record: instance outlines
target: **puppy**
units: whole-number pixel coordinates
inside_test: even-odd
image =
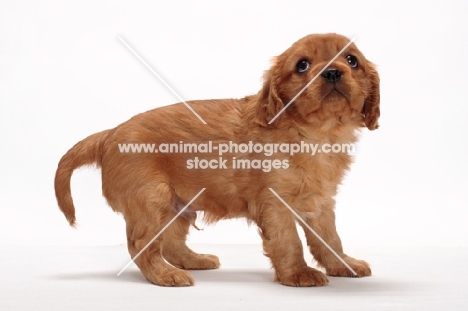
[[[278,152],[274,155],[231,148],[221,156],[218,151],[192,148],[192,152],[185,152],[182,143],[218,146],[249,145],[269,146],[311,144],[319,146],[355,143],[360,128],[377,129],[380,112],[379,77],[373,64],[352,44],[324,70],[325,66],[350,42],[348,38],[336,34],[314,34],[302,38],[276,58],[270,70],[265,73],[263,87],[258,93],[241,99],[226,99],[191,101],[187,104],[207,122],[206,126],[182,103],[156,109],[137,115],[117,127],[94,134],[77,143],[60,160],[55,178],[55,191],[59,207],[71,225],[75,225],[75,211],[71,195],[70,182],[73,171],[79,167],[93,164],[101,168],[103,194],[112,209],[125,217],[129,253],[148,281],[161,286],[186,286],[195,284],[187,269],[217,269],[220,265],[217,256],[194,253],[186,244],[186,237],[198,211],[203,211],[207,222],[213,223],[221,219],[244,217],[258,226],[263,242],[264,254],[270,258],[275,272],[275,281],[288,286],[322,286],[329,282],[324,274],[306,264],[293,213],[278,199],[277,194],[360,276],[368,276],[372,273],[368,264],[345,254],[335,227],[334,200],[339,185],[352,160],[347,152],[323,152],[312,155],[308,152]],[[320,266],[331,276],[349,277],[354,275],[301,221],[310,251]],[[158,146],[180,145],[180,151],[126,152],[121,149],[123,144],[154,144]],[[180,216],[151,243],[153,239],[179,212]],[[316,80],[299,93],[315,76]],[[187,207],[188,203],[201,192],[199,196]],[[268,163],[274,163],[270,169],[265,169]],[[149,242],[148,248],[136,256]]]

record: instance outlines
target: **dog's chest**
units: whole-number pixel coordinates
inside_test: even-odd
[[[278,177],[283,183],[292,187],[294,192],[299,196],[303,195],[307,197],[313,196],[322,197],[327,197],[334,196],[337,190],[337,186],[341,183],[345,173],[349,168],[352,161],[352,153],[354,150],[355,135],[337,135],[339,136],[319,137],[310,137],[301,142],[304,147],[302,151],[294,155],[289,159],[289,168],[280,172]],[[309,148],[304,148],[307,143]]]

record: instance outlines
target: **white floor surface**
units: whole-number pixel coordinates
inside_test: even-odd
[[[468,310],[468,291],[466,287],[468,279],[468,248],[360,248],[348,249],[346,253],[371,263],[374,276],[358,279],[330,277],[329,286],[317,288],[290,288],[273,282],[273,272],[267,259],[263,256],[260,245],[190,245],[197,252],[217,254],[220,258],[222,266],[219,270],[191,272],[197,281],[195,287],[177,288],[158,287],[147,282],[136,267],[132,265],[121,276],[116,275],[130,259],[125,245],[98,247],[54,247],[0,246],[0,310],[226,310],[450,310]]]

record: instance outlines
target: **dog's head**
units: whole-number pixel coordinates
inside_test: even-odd
[[[349,45],[340,55],[339,53],[350,41],[347,37],[335,34],[318,34],[307,36],[299,40],[283,53],[275,59],[271,69],[264,74],[264,85],[258,96],[258,102],[256,110],[256,121],[265,126],[276,117],[274,124],[279,122],[283,119],[298,114],[305,120],[320,116],[321,120],[327,116],[339,116],[340,112],[349,111],[355,111],[362,115],[365,125],[371,130],[378,128],[378,120],[380,113],[379,76],[373,64],[367,60],[354,44]],[[291,105],[279,115],[279,113],[292,101]]]

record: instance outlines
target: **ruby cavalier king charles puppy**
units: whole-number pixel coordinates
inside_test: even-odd
[[[272,154],[228,150],[223,156],[223,167],[201,169],[194,167],[193,159],[203,159],[210,163],[220,160],[219,154],[215,152],[122,152],[121,144],[205,144],[209,141],[212,146],[253,143],[262,145],[295,144],[354,144],[362,128],[377,129],[380,112],[379,77],[375,67],[348,38],[335,34],[313,34],[302,38],[273,60],[271,68],[264,74],[263,85],[258,93],[239,99],[222,99],[189,101],[151,110],[137,115],[114,128],[91,135],[74,145],[60,160],[55,178],[55,192],[59,207],[71,225],[75,226],[75,210],[71,194],[70,182],[73,171],[81,166],[94,165],[101,169],[103,195],[113,210],[122,214],[125,220],[128,250],[135,263],[149,282],[162,286],[188,286],[194,284],[194,279],[187,270],[219,268],[220,262],[216,256],[196,253],[186,245],[186,238],[198,212],[203,212],[206,223],[213,223],[219,220],[241,217],[258,226],[265,255],[270,259],[275,272],[275,281],[288,286],[322,286],[328,283],[326,275],[347,277],[372,275],[368,263],[345,254],[335,226],[335,198],[337,189],[352,161],[352,155],[346,152],[298,153],[279,152]],[[308,266],[304,258],[303,249],[297,230],[297,222],[304,230],[309,250],[323,271]],[[236,167],[236,161],[269,161],[273,158],[278,161],[268,170],[249,167]],[[300,222],[278,197],[282,198],[304,222]],[[189,105],[207,124],[202,123],[185,104]],[[323,242],[330,246],[341,259],[337,258]],[[323,240],[319,239],[308,227],[312,228]]]

